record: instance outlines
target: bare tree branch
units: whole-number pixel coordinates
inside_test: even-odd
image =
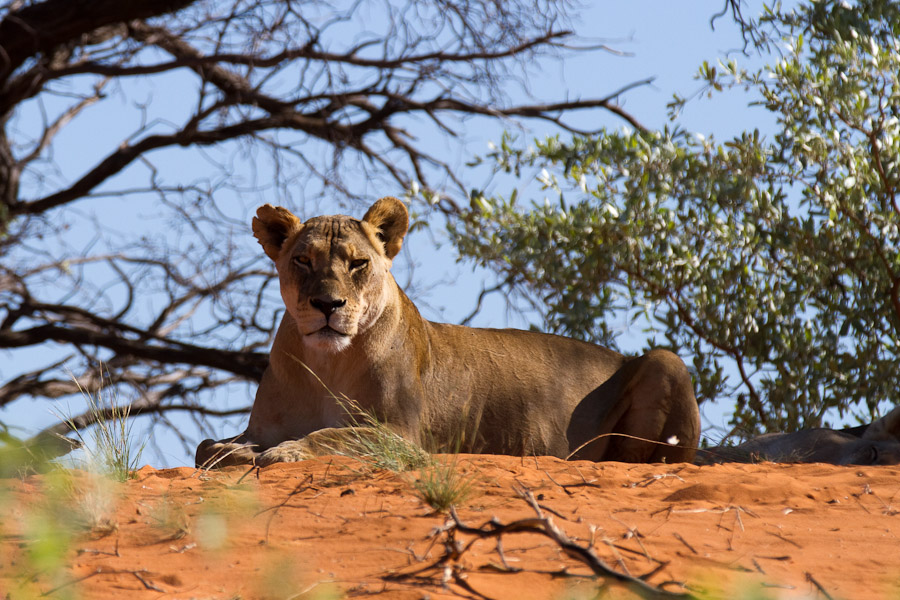
[[[0,352],[0,407],[31,398],[65,398],[83,386],[137,391],[132,414],[154,414],[163,425],[169,412],[187,412],[201,421],[236,414],[219,389],[230,382],[259,380],[283,305],[247,224],[254,207],[263,202],[297,203],[303,212],[317,209],[320,201],[342,204],[391,189],[398,195],[415,184],[440,200],[436,209],[452,217],[471,189],[435,135],[465,156],[470,124],[498,120],[513,127],[536,118],[563,131],[578,131],[565,116],[578,109],[625,121],[642,130],[639,120],[622,109],[618,98],[642,80],[600,99],[509,98],[511,83],[523,88],[534,60],[577,52],[564,0],[514,0],[502,3],[475,3],[462,0],[412,0],[386,3],[261,0],[32,0],[0,3]],[[79,422],[89,427],[92,416],[80,415]]]
[[[11,348],[39,345],[48,341],[63,342],[78,345],[103,347],[116,352],[152,361],[171,364],[184,363],[206,366],[231,372],[253,380],[259,381],[268,362],[268,354],[229,351],[191,345],[181,342],[173,343],[168,346],[157,346],[123,337],[120,332],[108,332],[86,327],[43,325],[26,330],[0,332],[0,347]]]
[[[7,84],[9,76],[30,58],[50,55],[55,49],[68,44],[84,43],[83,36],[95,34],[93,42],[98,41],[96,33],[106,27],[135,19],[144,19],[179,10],[195,2],[197,0],[137,0],[126,2],[115,0],[44,0],[7,13],[0,23],[0,97],[8,95]],[[0,104],[0,118],[11,108]]]

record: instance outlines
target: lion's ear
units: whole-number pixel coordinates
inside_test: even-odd
[[[376,228],[379,240],[383,243],[385,252],[389,259],[393,259],[399,252],[402,246],[403,239],[408,230],[409,224],[408,212],[404,204],[395,197],[384,197],[375,202],[366,213],[363,220]]]
[[[266,204],[257,209],[257,216],[252,219],[252,228],[254,235],[262,246],[265,252],[273,261],[277,260],[284,242],[291,235],[302,228],[302,221],[287,209]]]

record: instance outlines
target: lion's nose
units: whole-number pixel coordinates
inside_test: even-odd
[[[310,299],[310,304],[315,308],[321,311],[327,318],[337,309],[345,305],[347,300],[343,299],[336,299],[327,297],[314,298]]]

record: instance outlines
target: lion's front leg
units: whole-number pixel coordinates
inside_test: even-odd
[[[235,437],[217,441],[210,439],[203,440],[198,446],[195,456],[195,463],[198,468],[218,468],[237,465],[252,465],[260,454],[259,446],[248,441],[245,436],[242,434]]]
[[[285,441],[261,453],[256,459],[255,464],[264,466],[280,462],[293,462],[321,456],[342,455],[364,458],[381,458],[386,461],[397,455],[397,460],[410,456],[425,456],[425,451],[396,433],[386,429],[371,427],[337,427],[317,430],[300,439]]]
[[[308,442],[306,438],[302,438],[298,440],[289,440],[282,442],[275,446],[264,451],[257,456],[254,463],[258,466],[266,466],[277,463],[284,462],[297,462],[318,456]]]
[[[344,454],[347,448],[352,445],[368,428],[339,427],[341,428],[327,428],[315,431],[300,439],[285,441],[260,453],[255,462],[259,466],[265,466],[281,462],[296,462],[320,456],[339,454]]]

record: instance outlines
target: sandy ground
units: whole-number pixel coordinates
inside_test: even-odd
[[[377,472],[347,458],[325,458],[249,471],[237,467],[206,473],[187,468],[156,470],[146,466],[128,483],[99,486],[91,477],[77,473],[69,477],[35,476],[0,481],[0,598],[176,599],[201,598],[241,599],[378,597],[411,599],[470,598],[594,598],[600,590],[611,597],[790,598],[900,598],[900,467],[840,467],[825,465],[728,464],[711,466],[566,462],[550,458],[460,456],[453,468],[472,489],[457,509],[458,521],[425,505],[414,489],[414,481],[430,474]],[[623,582],[593,574],[606,568],[634,578]]]

